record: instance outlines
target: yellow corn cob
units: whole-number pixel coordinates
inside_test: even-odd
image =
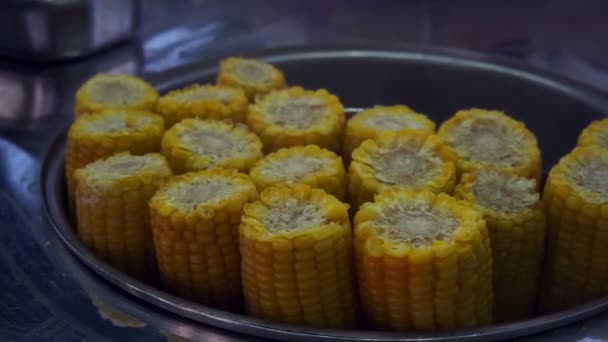
[[[353,288],[352,239],[346,205],[319,189],[313,189],[303,184],[297,184],[292,187],[271,187],[262,192],[260,201],[246,205],[240,230],[240,247],[242,262],[243,289],[247,312],[254,316],[273,321],[321,327],[336,328],[353,327],[355,320],[355,297]]]
[[[438,136],[425,133],[407,130],[396,132],[384,132],[379,134],[376,140],[366,140],[352,153],[353,159],[348,170],[349,194],[350,204],[355,209],[365,202],[373,200],[374,195],[390,188],[405,188],[417,190],[427,190],[437,193],[442,192],[451,193],[456,182],[456,171],[453,161],[455,157],[451,151]]]
[[[104,110],[93,114],[80,117],[73,122],[68,133],[66,148],[65,168],[69,198],[73,201],[74,191],[74,171],[96,160],[107,157],[121,151],[128,151],[134,154],[142,154],[159,151],[161,139],[164,132],[164,126],[163,119],[159,116],[146,111],[134,110]]]
[[[336,197],[341,201],[344,197],[346,178],[345,171],[342,160],[339,156],[332,152],[314,145],[308,145],[281,149],[264,157],[256,163],[249,173],[257,188],[260,192],[271,186],[283,183],[290,185],[297,183],[301,183],[306,184],[314,188],[319,188]]]
[[[417,113],[409,107],[402,105],[395,105],[391,106],[375,106],[364,110],[358,113],[348,120],[346,126],[343,150],[343,156],[347,165],[350,161],[352,152],[364,141],[368,139],[376,139],[379,133],[397,131],[403,129],[410,129],[425,132],[431,135],[435,130],[435,123],[422,114]]]
[[[106,109],[115,109],[122,110],[127,109],[154,110],[158,99],[158,93],[152,86],[140,78],[124,75],[118,75],[100,74],[91,78],[82,85],[76,93],[74,113],[75,118]]]
[[[255,186],[247,175],[238,173],[234,170],[215,169],[188,173],[172,178],[162,186],[150,201],[151,223],[161,279],[168,290],[183,297],[224,309],[236,309],[242,298],[238,238],[238,229],[243,211],[244,203],[258,198]]]
[[[548,221],[547,253],[543,289],[544,298],[542,307],[546,311],[554,311],[580,304],[592,299],[608,294],[608,224],[608,151],[599,147],[578,147],[561,159],[550,172],[544,189],[543,198]]]
[[[286,84],[283,73],[278,69],[267,63],[255,60],[236,57],[230,57],[220,62],[220,67],[216,82],[220,85],[225,85],[242,88],[251,102],[259,95],[265,95],[271,91],[284,88]]]
[[[492,257],[488,234],[482,215],[463,201],[459,201],[445,194],[436,195],[429,191],[389,190],[376,197],[375,201],[364,204],[354,218],[355,261],[363,313],[375,328],[397,330],[454,330],[490,324],[492,311]]]
[[[204,119],[210,119],[221,120],[228,119],[234,122],[245,122],[245,118],[248,110],[248,101],[244,93],[241,89],[224,86],[206,85],[199,85],[195,84],[178,90],[171,91],[159,99],[157,107],[157,112],[163,116],[168,126],[169,127],[186,118],[192,118],[196,117]]]
[[[474,208],[483,213],[487,226],[492,247],[493,261],[494,322],[505,322],[525,319],[530,317],[534,310],[543,254],[545,237],[545,215],[540,204],[535,181],[506,171],[488,168],[464,174],[455,190],[456,196],[469,202]]]
[[[528,130],[524,124],[498,111],[478,109],[474,109],[458,111],[455,115],[440,126],[438,133],[455,151],[458,156],[456,164],[459,174],[470,172],[482,167],[491,166],[509,171],[522,176],[536,180],[539,185],[541,173],[541,156],[536,137]]]
[[[594,121],[585,128],[582,132],[579,137],[577,146],[597,146],[608,150],[608,119]]]
[[[141,280],[150,280],[155,276],[156,265],[148,207],[148,202],[162,182],[171,175],[171,170],[165,158],[155,152],[141,156],[134,156],[125,151],[107,158],[93,162],[75,171],[76,185],[76,213],[78,224],[78,235],[83,244],[98,256],[120,270]]]
[[[162,139],[161,146],[162,153],[169,161],[176,174],[192,171],[215,168],[237,169],[235,170],[246,172],[253,166],[256,161],[262,157],[262,143],[256,135],[250,132],[244,124],[233,124],[229,122],[209,120],[202,120],[197,118],[183,119],[167,131]]]
[[[285,90],[275,91],[270,93],[255,104],[249,106],[249,113],[247,118],[249,127],[258,135],[264,144],[265,153],[273,152],[283,147],[288,147],[314,144],[338,153],[340,152],[342,135],[344,128],[345,116],[343,107],[338,98],[323,89],[314,91],[305,90],[300,87],[293,87]]]

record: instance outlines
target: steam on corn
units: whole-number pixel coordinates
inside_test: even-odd
[[[594,121],[585,128],[580,135],[578,141],[578,146],[595,146],[603,148],[608,150],[608,119]]]
[[[237,308],[242,299],[240,269],[240,259],[238,241],[238,230],[245,203],[257,199],[257,193],[254,185],[247,175],[238,173],[234,170],[215,169],[189,173],[171,178],[167,183],[162,186],[150,201],[151,223],[161,279],[166,287],[172,292],[186,298],[225,309]]]
[[[545,231],[545,214],[540,204],[535,181],[509,172],[488,168],[464,174],[455,191],[456,196],[465,200],[484,215],[489,233],[493,256],[494,322],[502,322],[526,319],[533,315],[544,249]]]
[[[258,96],[266,94],[273,90],[281,89],[286,86],[285,78],[282,72],[270,64],[256,60],[236,57],[231,57],[221,61],[216,83],[220,85],[224,85],[236,87],[242,89],[251,102]]]
[[[534,179],[540,184],[541,168],[541,156],[536,137],[528,130],[524,124],[498,111],[478,109],[461,110],[440,126],[438,133],[455,151],[459,155],[456,165],[460,175],[465,172],[470,172],[483,167],[492,166],[509,171],[527,178]]]
[[[270,154],[258,161],[250,171],[250,175],[260,192],[271,186],[284,183],[290,185],[297,183],[301,183],[306,184],[314,188],[319,188],[336,197],[341,201],[344,197],[346,179],[345,170],[341,158],[333,152],[319,147],[315,145],[308,145],[281,149],[276,152]]]
[[[271,187],[262,192],[260,201],[246,205],[240,230],[240,247],[242,258],[243,288],[247,312],[257,317],[274,321],[318,327],[339,328],[353,327],[355,320],[355,300],[353,287],[352,248],[350,225],[346,205],[319,189],[313,189],[303,184],[297,184],[292,187]]]
[[[249,107],[248,122],[249,127],[259,136],[264,144],[264,149],[266,153],[275,151],[279,148],[314,144],[337,153],[340,153],[341,142],[345,119],[344,109],[338,98],[323,89],[312,91],[303,89],[299,87],[294,87],[283,90],[272,92]]]
[[[189,118],[176,124],[165,133],[161,143],[162,154],[167,158],[176,174],[193,171],[215,168],[235,169],[239,171],[247,172],[253,166],[256,161],[262,157],[262,144],[260,140],[255,134],[251,133],[245,125],[221,121],[203,120],[196,118]]]
[[[435,130],[435,124],[429,119],[425,115],[417,113],[409,107],[402,105],[395,105],[391,106],[375,106],[364,110],[358,113],[348,120],[346,126],[343,150],[343,155],[348,165],[350,161],[353,150],[359,146],[362,142],[368,139],[376,139],[379,133],[397,131],[403,129],[410,129],[425,132],[431,135]]]
[[[91,78],[82,85],[76,93],[74,114],[75,118],[106,109],[124,110],[129,109],[150,110],[154,110],[158,99],[158,93],[152,86],[140,78],[124,75],[118,75],[100,74]]]
[[[78,235],[83,244],[99,257],[120,270],[141,280],[151,280],[155,276],[156,264],[148,208],[148,202],[162,182],[171,175],[171,170],[165,158],[155,152],[141,156],[134,156],[125,151],[104,159],[93,162],[75,172],[76,183],[76,210],[78,225]]]
[[[608,219],[608,151],[599,147],[578,147],[561,159],[550,172],[544,189],[543,200],[546,209],[548,221],[547,260],[545,268],[543,306],[544,311],[556,311],[580,304],[608,293]]]
[[[241,89],[224,86],[206,85],[196,85],[196,84],[178,90],[174,90],[163,96],[158,100],[157,112],[163,116],[168,126],[169,127],[186,118],[195,118],[222,120],[226,119],[236,122],[245,122],[245,118],[248,110],[248,101],[244,93]]]
[[[355,256],[363,313],[375,328],[397,330],[447,330],[468,328],[487,325],[491,322],[492,308],[492,257],[488,234],[482,215],[463,201],[459,201],[445,194],[436,195],[428,191],[414,192],[410,190],[389,191],[377,196],[375,202],[364,204],[354,218]]]

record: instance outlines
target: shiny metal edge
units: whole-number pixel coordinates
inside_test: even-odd
[[[272,323],[247,316],[224,311],[197,304],[175,296],[130,277],[97,258],[80,243],[66,211],[63,169],[65,134],[61,134],[55,140],[46,154],[41,173],[41,180],[45,211],[55,231],[77,258],[108,281],[130,294],[155,306],[186,318],[192,325],[198,322],[229,330],[260,337],[294,341],[327,340],[354,341],[455,341],[507,339],[541,332],[576,322],[608,309],[608,296],[568,310],[523,321],[474,329],[441,333],[391,332],[363,330],[339,330],[319,329],[283,324]],[[289,48],[251,54],[251,56],[273,62],[303,58],[383,58],[432,59],[438,63],[473,66],[525,77],[535,82],[556,87],[603,111],[608,110],[608,99],[600,92],[567,79],[510,61],[467,53],[444,51],[436,52],[373,50],[313,49],[305,48],[301,50]],[[216,72],[216,60],[186,66],[166,73],[153,75],[150,80],[162,91],[207,77]],[[125,294],[125,301],[130,298]]]

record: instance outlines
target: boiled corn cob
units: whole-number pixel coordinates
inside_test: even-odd
[[[514,119],[499,111],[478,109],[474,109],[458,111],[455,115],[440,126],[438,133],[455,151],[459,155],[456,164],[460,176],[463,172],[470,172],[482,167],[491,166],[506,170],[525,177],[536,180],[539,185],[541,173],[541,156],[536,137],[526,127],[523,123]]]
[[[78,225],[78,235],[81,241],[95,254],[120,270],[141,280],[151,280],[155,275],[156,263],[148,209],[148,202],[162,182],[171,175],[171,170],[165,158],[155,152],[141,156],[134,156],[125,151],[107,158],[93,162],[75,171],[76,186],[76,213]]]
[[[608,119],[594,121],[585,128],[580,135],[578,139],[578,146],[597,146],[608,150]]]
[[[391,106],[376,106],[363,110],[355,115],[347,121],[344,140],[343,155],[347,165],[350,161],[353,150],[357,147],[364,141],[368,139],[376,139],[379,133],[397,131],[403,129],[410,129],[425,132],[432,134],[435,130],[435,123],[422,114],[417,113],[409,107],[402,105],[395,105]]]
[[[267,63],[255,60],[236,57],[230,57],[220,62],[220,67],[216,82],[217,84],[231,86],[243,89],[250,101],[255,100],[256,96],[268,94],[270,91],[284,88],[286,84],[284,76],[282,72],[273,66]]]
[[[353,287],[352,248],[350,225],[346,205],[319,189],[313,189],[303,184],[297,184],[292,187],[271,187],[262,192],[260,201],[246,205],[240,230],[240,249],[242,257],[243,288],[247,312],[254,316],[273,321],[318,327],[339,328],[353,327],[355,319],[355,299]]]
[[[375,328],[395,330],[448,330],[468,328],[486,325],[491,322],[492,308],[492,257],[488,234],[482,215],[463,201],[459,201],[445,194],[436,195],[429,191],[389,190],[376,197],[375,202],[364,204],[354,218],[355,261],[363,313]]]
[[[142,154],[159,151],[161,139],[164,132],[164,126],[163,119],[159,116],[146,111],[134,110],[104,110],[99,112],[81,117],[75,120],[69,129],[66,148],[65,168],[69,199],[73,199],[75,188],[73,172],[77,169],[83,167],[89,163],[102,158],[108,157],[120,151],[128,151],[134,154]]]
[[[209,120],[203,120],[196,118],[189,118],[177,123],[166,132],[161,143],[162,154],[167,158],[176,174],[192,171],[214,168],[220,168],[235,169],[246,173],[262,155],[262,144],[259,138],[248,130],[244,124],[233,124],[229,122]]]
[[[608,294],[608,224],[608,151],[597,146],[576,148],[562,159],[550,172],[544,189],[543,198],[548,220],[547,258],[543,288],[543,311],[555,311],[574,306],[596,298]]]
[[[249,173],[257,188],[260,192],[271,186],[283,183],[290,184],[301,183],[306,184],[314,188],[320,188],[341,200],[344,198],[346,179],[345,171],[342,160],[339,156],[332,152],[314,145],[307,145],[288,148],[283,148],[259,160],[252,168]]]
[[[244,93],[241,89],[224,86],[206,85],[199,85],[195,84],[184,88],[171,91],[159,99],[157,107],[157,112],[163,116],[168,126],[169,127],[186,118],[192,118],[196,117],[206,119],[222,120],[226,119],[236,122],[244,122],[246,116],[249,103]]]
[[[469,202],[474,208],[483,213],[489,233],[493,257],[494,322],[503,322],[527,319],[534,313],[545,240],[545,214],[540,204],[535,181],[509,172],[489,168],[462,175],[460,183],[455,190],[456,196]]]
[[[172,178],[162,186],[150,201],[151,223],[161,280],[168,290],[183,297],[224,309],[236,309],[242,298],[238,238],[238,231],[244,204],[258,198],[255,186],[248,176],[234,170],[214,169],[189,173]]]
[[[312,91],[303,89],[299,87],[293,87],[285,90],[276,91],[272,92],[249,107],[249,113],[247,118],[249,127],[259,136],[264,144],[264,149],[267,154],[280,149],[278,148],[315,144],[339,154],[345,119],[344,109],[338,98],[323,89]]]
[[[75,118],[102,110],[107,109],[123,110],[127,109],[154,110],[158,99],[158,93],[150,84],[139,78],[126,75],[119,75],[99,74],[86,81],[79,89],[76,94],[74,113]]]
[[[350,204],[355,209],[365,202],[373,200],[374,195],[390,188],[405,188],[417,190],[429,190],[436,193],[442,192],[451,193],[456,182],[456,171],[453,161],[455,157],[451,151],[438,136],[420,132],[403,130],[398,132],[384,132],[379,134],[376,140],[369,139],[362,143],[352,154],[353,158],[348,170],[349,196]]]

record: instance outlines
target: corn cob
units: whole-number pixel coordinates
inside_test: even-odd
[[[534,179],[540,184],[541,168],[541,157],[536,138],[526,127],[523,123],[514,119],[499,111],[476,109],[458,111],[452,118],[443,123],[437,132],[455,151],[458,156],[456,164],[459,174],[472,171],[487,166],[491,166],[509,171],[527,178]]]
[[[585,128],[582,132],[579,137],[577,146],[597,146],[608,150],[608,119],[594,121]]]
[[[231,57],[221,61],[216,83],[220,85],[224,85],[236,87],[242,89],[245,93],[250,101],[255,100],[256,96],[265,95],[271,91],[284,88],[286,84],[283,73],[278,69],[267,63],[255,60],[236,57]]]
[[[168,126],[169,127],[186,118],[192,118],[196,117],[206,119],[222,120],[226,119],[236,122],[245,122],[245,118],[248,110],[248,101],[243,91],[237,88],[233,88],[225,86],[205,85],[199,85],[195,84],[178,90],[171,91],[159,99],[157,107],[157,112],[163,116]]]
[[[141,156],[134,156],[127,152],[121,152],[106,159],[98,160],[76,171],[76,213],[78,224],[78,235],[81,241],[95,254],[120,270],[141,280],[151,280],[155,276],[156,264],[149,215],[147,208],[148,202],[162,182],[172,174],[170,168],[164,157],[156,153],[152,153]]]
[[[308,145],[281,149],[264,157],[256,163],[249,173],[259,192],[271,186],[283,183],[290,185],[297,183],[301,183],[306,184],[314,188],[319,188],[334,196],[340,200],[343,200],[344,196],[346,181],[345,171],[342,160],[339,156],[332,152],[314,145]]]
[[[162,186],[150,201],[151,223],[161,280],[168,290],[183,297],[224,309],[235,309],[242,300],[240,269],[240,259],[238,241],[238,231],[244,204],[258,198],[255,186],[247,175],[238,173],[234,170],[214,169],[189,173],[172,178]]]
[[[240,230],[240,249],[242,257],[243,289],[247,312],[254,316],[273,321],[318,327],[337,328],[353,327],[355,320],[355,296],[353,287],[352,252],[352,238],[346,205],[319,189],[313,189],[303,184],[296,184],[292,187],[271,187],[262,192],[260,201],[246,205]]]
[[[323,89],[312,91],[303,89],[299,87],[293,87],[283,90],[272,92],[254,104],[249,107],[249,113],[247,118],[249,127],[259,136],[264,144],[265,153],[275,152],[279,148],[314,144],[339,154],[345,119],[344,109],[338,98]]]
[[[451,151],[438,136],[420,132],[405,130],[397,132],[384,132],[379,134],[376,140],[366,140],[352,153],[353,159],[348,170],[349,195],[350,203],[355,211],[362,204],[368,201],[372,201],[375,195],[389,188],[407,188],[417,190],[429,190],[436,193],[442,192],[451,193],[456,182],[456,171],[453,161],[455,157]]]
[[[154,110],[158,99],[158,93],[152,86],[140,78],[124,75],[119,75],[99,74],[86,81],[79,89],[76,94],[75,100],[74,117],[77,118],[80,116],[89,114],[106,109],[123,110],[131,109],[146,110]]]
[[[76,169],[83,167],[93,161],[110,156],[121,151],[128,151],[134,154],[142,154],[159,151],[161,138],[164,132],[164,124],[161,117],[146,111],[134,110],[104,110],[93,114],[84,116],[75,120],[68,133],[66,148],[65,168],[68,191],[68,197],[73,200],[75,187],[73,174]]]
[[[262,143],[256,135],[250,132],[244,124],[233,124],[229,122],[206,120],[191,118],[182,121],[175,125],[166,132],[161,143],[162,154],[167,158],[176,174],[192,171],[215,168],[237,169],[235,170],[246,172],[253,166],[256,161],[262,157]]]
[[[555,311],[574,306],[608,293],[608,207],[608,151],[599,147],[578,147],[559,161],[550,172],[544,189],[543,198],[548,221],[547,260],[544,270],[543,311]]]
[[[343,155],[347,165],[350,161],[352,152],[364,141],[368,139],[376,139],[379,133],[384,132],[391,132],[403,129],[410,129],[425,132],[431,135],[435,130],[435,123],[422,114],[417,113],[409,107],[402,105],[394,105],[392,106],[375,106],[364,110],[358,113],[348,120],[346,126],[343,150]]]
[[[363,313],[375,328],[395,330],[448,330],[468,328],[490,324],[492,312],[492,257],[488,234],[482,215],[463,201],[459,201],[445,194],[436,195],[429,191],[389,190],[375,197],[375,201],[364,204],[354,218],[355,261]]]
[[[505,322],[525,319],[530,317],[534,310],[544,248],[545,230],[545,215],[540,204],[535,181],[509,172],[488,168],[464,174],[455,191],[456,196],[469,202],[474,208],[483,213],[489,233],[493,257],[494,322]]]

